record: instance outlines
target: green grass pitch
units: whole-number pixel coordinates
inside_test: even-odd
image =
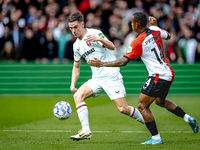
[[[154,150],[155,149],[176,150],[178,149],[183,150],[200,149],[200,133],[194,134],[189,126],[185,121],[162,108],[161,108],[152,103],[151,109],[156,121],[158,129],[164,143],[163,145],[156,145],[152,146],[140,145],[140,143],[146,141],[150,135],[144,125],[125,115],[119,113],[113,101],[109,100],[108,96],[100,96],[96,98],[90,98],[86,100],[89,111],[89,117],[90,127],[93,133],[93,136],[91,140],[76,141],[71,141],[70,136],[76,134],[81,128],[73,100],[72,95],[67,96],[0,96],[0,149],[3,150],[69,150],[119,150],[148,149]],[[191,96],[168,96],[168,99],[173,101],[189,114],[195,117],[200,122],[200,96]],[[73,111],[72,116],[66,120],[59,120],[53,116],[53,106],[60,101],[67,101],[72,105]],[[128,104],[136,107],[139,95],[137,96],[127,96],[127,102]]]

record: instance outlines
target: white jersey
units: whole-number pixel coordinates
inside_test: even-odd
[[[100,30],[92,29],[87,29],[86,28],[87,32],[85,35],[82,40],[81,40],[77,38],[73,46],[74,54],[74,61],[80,61],[81,57],[85,59],[86,61],[91,60],[92,60],[95,58],[96,58],[104,62],[105,61],[111,61],[115,60],[115,57],[111,54],[110,50],[105,47],[104,46],[101,42],[91,42],[87,39],[87,35],[89,35],[93,34],[99,36],[100,36],[105,39],[108,40]],[[99,67],[101,68],[91,66],[92,74],[92,78],[111,78],[113,79],[122,78],[122,77],[119,71],[120,70],[119,67]]]
[[[168,34],[167,32],[163,30],[156,26],[150,26],[150,27],[144,30],[135,40],[131,42],[130,46],[124,56],[130,59],[134,59],[140,57],[146,66],[147,69],[149,73],[149,76],[153,76],[169,81],[173,81],[174,79],[174,73],[172,68],[168,62],[164,55],[164,50],[162,40],[162,38],[165,39],[167,38]]]

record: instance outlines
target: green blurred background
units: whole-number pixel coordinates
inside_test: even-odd
[[[6,63],[0,63],[0,95],[23,94],[71,94],[70,88],[71,78],[73,63],[63,64],[36,64],[30,62],[26,64],[16,63],[12,64]],[[175,78],[174,82],[171,87],[169,94],[175,94],[173,95],[181,94],[200,95],[200,64],[181,64],[171,64],[174,70],[175,74]],[[126,89],[127,95],[138,95],[142,87],[148,76],[148,73],[143,63],[135,62],[137,63],[131,63],[124,67],[120,68],[123,78]],[[84,62],[81,65],[81,71],[79,79],[77,83],[77,88],[86,81],[91,78],[91,71],[89,66]]]

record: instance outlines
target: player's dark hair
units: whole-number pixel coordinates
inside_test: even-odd
[[[147,23],[147,17],[144,13],[140,12],[137,12],[133,14],[134,20],[136,22],[140,23],[141,27],[146,27]]]
[[[76,21],[80,22],[84,21],[84,18],[82,14],[78,11],[75,12],[70,14],[68,18],[68,22],[72,22]]]

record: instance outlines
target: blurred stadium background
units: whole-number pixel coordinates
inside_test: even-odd
[[[62,63],[67,63],[73,60],[73,43],[75,39],[71,34],[68,28],[67,17],[68,19],[69,14],[75,11],[79,11],[85,16],[85,27],[99,29],[116,45],[116,50],[112,54],[117,58],[121,58],[125,52],[131,41],[137,37],[136,33],[132,32],[131,23],[131,18],[133,13],[140,11],[153,16],[158,20],[158,26],[166,30],[171,34],[172,38],[164,41],[165,53],[168,60],[179,64],[187,63],[188,64],[198,63],[200,60],[200,4],[199,0],[117,0],[23,0],[0,0],[0,62],[19,62],[23,64],[27,63],[29,61],[35,62],[37,64],[44,64],[51,63],[55,64]]]

